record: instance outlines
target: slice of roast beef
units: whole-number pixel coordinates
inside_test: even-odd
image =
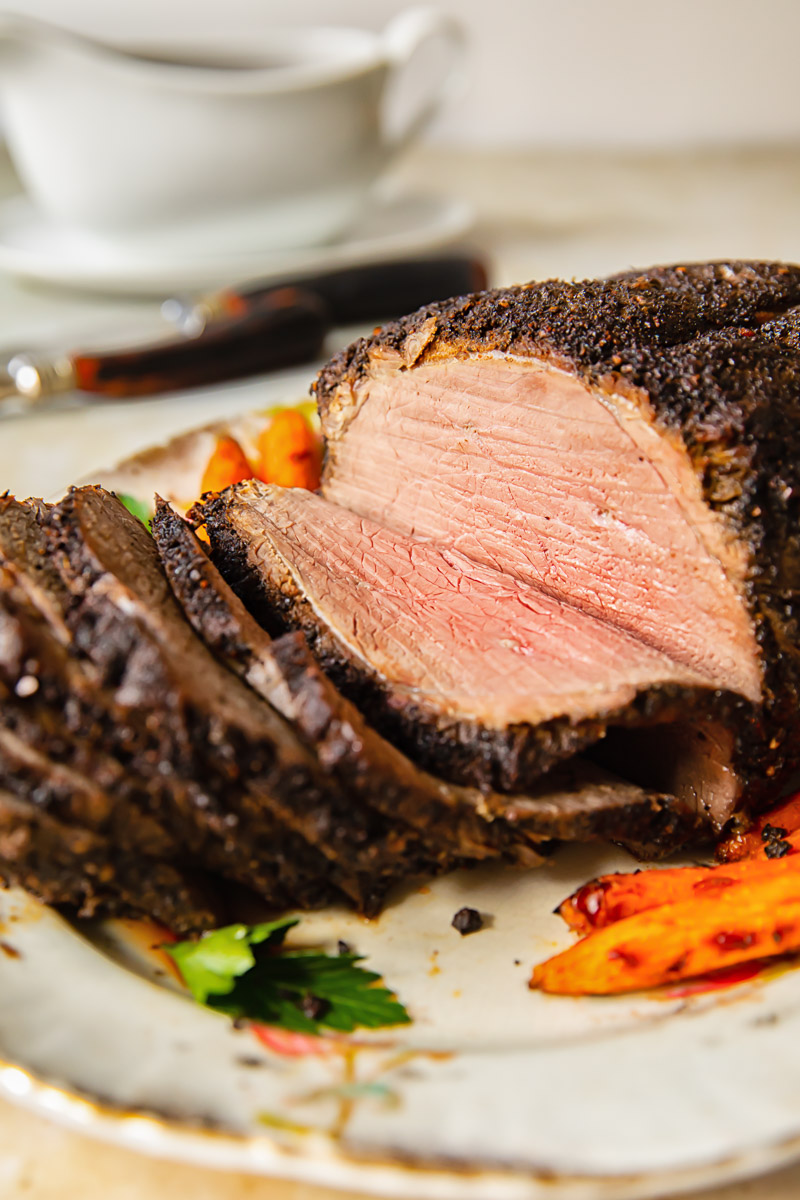
[[[162,678],[170,680],[167,693],[181,729],[170,758],[194,768],[189,777],[207,778],[214,793],[249,822],[266,821],[275,859],[334,884],[367,912],[377,907],[390,884],[417,871],[428,872],[436,865],[417,833],[350,801],[299,739],[292,726],[221,666],[191,630],[169,589],[152,538],[116,499],[98,489],[77,489],[48,516],[57,553],[56,563],[76,600],[66,617],[77,644],[113,675],[122,655],[128,660],[132,630],[156,656]],[[153,683],[148,686],[148,704],[153,705]]]
[[[50,812],[61,821],[81,826],[108,837],[123,850],[139,851],[151,857],[178,859],[184,850],[175,835],[135,802],[128,787],[124,805],[119,803],[119,797],[111,795],[93,779],[82,774],[76,767],[52,759],[20,735],[22,731],[0,726],[0,787]],[[120,768],[117,783],[123,785],[125,775]]]
[[[456,558],[497,571],[636,639],[711,687],[723,687],[757,701],[762,689],[756,642],[743,597],[745,563],[736,544],[704,502],[688,455],[656,431],[646,410],[625,396],[588,388],[582,379],[540,359],[474,357],[422,362],[411,371],[381,366],[352,405],[357,411],[329,444],[324,494],[330,501],[397,533],[447,548]],[[441,432],[430,430],[432,413]]]
[[[22,887],[46,903],[65,906],[83,918],[95,915],[148,916],[178,934],[213,928],[220,921],[223,910],[209,889],[172,865],[140,854],[127,854],[111,841],[91,831],[63,823],[36,805],[0,789],[0,878],[6,885]]]
[[[5,588],[13,586],[23,591],[30,603],[46,617],[55,635],[66,646],[72,637],[64,621],[64,613],[69,605],[69,593],[52,562],[42,524],[47,512],[47,506],[39,499],[20,502],[10,495],[0,496],[0,569],[11,573]]]
[[[124,672],[116,684],[106,683],[51,638],[46,627],[30,613],[13,609],[9,595],[0,596],[0,688],[4,680],[7,692],[0,707],[0,723],[29,745],[43,749],[50,758],[98,782],[109,780],[118,810],[113,819],[121,825],[140,822],[141,805],[177,838],[189,859],[257,892],[269,904],[279,909],[295,904],[308,908],[319,907],[338,895],[322,872],[325,862],[315,857],[309,870],[307,844],[274,834],[267,816],[242,813],[226,804],[227,793],[215,792],[210,779],[181,776],[171,756],[177,740],[184,744],[174,705],[161,710],[147,690],[140,663],[132,655],[133,683]],[[3,656],[4,630],[14,626],[12,643],[22,647],[22,657]],[[122,777],[115,779],[114,760],[121,766]],[[135,830],[126,835],[132,841],[138,836]]]
[[[355,706],[344,698],[320,669],[300,634],[287,634],[273,641],[222,578],[188,524],[166,502],[158,501],[152,530],[168,579],[191,624],[206,645],[295,726],[345,790],[378,811],[424,831],[431,852],[441,846],[442,863],[455,859],[482,859],[499,853],[530,864],[538,859],[528,843],[501,820],[487,821],[487,799],[477,791],[455,787],[424,773],[373,730]]]
[[[694,807],[680,800],[673,794],[647,791],[601,767],[577,756],[548,773],[527,796],[489,796],[490,811],[499,811],[506,822],[562,840],[579,841],[606,839],[620,842],[641,859],[658,858],[708,832]]]
[[[442,770],[484,784],[529,791],[555,763],[597,743],[609,729],[731,717],[741,705],[731,693],[710,689],[705,679],[626,632],[542,591],[456,553],[394,533],[310,493],[247,482],[203,505],[215,558],[256,615],[268,622],[283,621],[304,631],[324,668],[394,740]],[[709,797],[712,806],[736,800],[722,788]],[[637,781],[660,792],[673,791],[662,779]],[[691,788],[680,793],[694,802]]]
[[[252,686],[290,718],[345,783],[382,811],[395,814],[424,830],[427,840],[448,843],[464,858],[485,857],[490,850],[522,866],[539,861],[536,846],[553,839],[589,840],[608,836],[649,849],[650,857],[693,836],[696,824],[692,809],[678,803],[675,797],[659,795],[617,780],[590,764],[575,761],[548,786],[541,784],[536,795],[511,797],[446,783],[421,771],[379,736],[319,669],[301,634],[287,634],[272,641],[221,577],[188,525],[167,504],[158,505],[153,529],[170,579],[192,622],[207,644],[235,665]]]
[[[797,452],[800,361],[800,267],[779,264],[729,262],[660,268],[603,281],[534,284],[431,306],[352,345],[322,371],[316,389],[327,449],[322,491],[327,499],[391,530],[453,551],[578,607],[755,706],[732,730],[734,743],[728,766],[749,801],[758,804],[797,757],[800,458]]]

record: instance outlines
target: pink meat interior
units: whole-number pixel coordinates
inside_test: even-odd
[[[469,664],[453,684],[461,689],[474,669],[473,688],[484,688],[488,671],[500,683],[506,671],[514,681],[507,711],[521,712],[525,688],[547,704],[564,689],[633,686],[639,670],[657,665],[662,678],[691,677],[757,701],[762,684],[758,648],[742,596],[742,560],[719,520],[704,502],[685,449],[651,424],[645,402],[593,391],[576,378],[539,362],[489,356],[400,369],[399,359],[374,363],[370,378],[332,407],[327,422],[329,458],[323,490],[328,500],[396,533],[440,547],[438,562],[448,564],[450,589],[460,580],[458,597],[434,601],[442,607],[442,628],[469,630]],[[496,632],[480,638],[469,622],[490,619]],[[494,666],[481,668],[478,658],[490,646]],[[518,650],[500,647],[500,624]],[[472,618],[457,610],[467,590]],[[365,523],[362,545],[379,536]],[[421,551],[412,550],[412,562],[419,575]],[[398,537],[393,562],[405,553]]]
[[[701,676],[625,631],[524,581],[467,558],[462,552],[415,541],[308,492],[248,485],[237,492],[243,503],[233,507],[233,521],[248,543],[250,560],[279,587],[288,572],[318,616],[359,660],[418,702],[429,703],[442,713],[471,718],[493,729],[524,721],[534,723],[565,715],[577,720],[628,705],[639,691],[658,683],[704,684]]]

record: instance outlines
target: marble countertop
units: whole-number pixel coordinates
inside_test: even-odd
[[[470,243],[490,255],[493,282],[501,285],[533,278],[589,276],[667,261],[732,257],[800,259],[800,147],[650,156],[454,152],[431,147],[415,151],[397,171],[398,185],[462,196],[474,205],[477,217]],[[128,1151],[95,1143],[0,1100],[0,1194],[7,1200],[169,1200],[176,1196],[192,1196],[193,1200],[331,1200],[338,1194],[314,1187],[222,1174],[137,1157]],[[71,481],[184,428],[264,405],[266,391],[300,397],[306,392],[314,368],[303,368],[272,379],[197,391],[180,397],[17,418],[0,423],[0,486],[21,495],[52,494]],[[0,277],[0,323],[3,351],[84,343],[119,332],[143,335],[160,327],[157,301],[113,299],[23,284]],[[793,1200],[800,1192],[800,1167],[705,1195],[711,1200]],[[7,162],[0,157],[0,197],[17,186]],[[326,349],[331,352],[354,332],[338,330]]]

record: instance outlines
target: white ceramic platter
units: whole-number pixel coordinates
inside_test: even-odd
[[[600,872],[635,866],[621,850],[571,847],[549,864],[527,873],[488,867],[401,889],[378,920],[366,921],[342,909],[304,916],[288,942],[334,948],[340,938],[364,955],[405,1003],[414,1021],[407,1027],[299,1044],[277,1034],[266,1039],[192,1003],[171,974],[154,927],[121,922],[71,924],[18,891],[0,891],[0,1092],[78,1129],[140,1150],[200,1164],[284,1177],[386,1195],[483,1200],[630,1200],[723,1183],[800,1157],[800,972],[785,968],[721,991],[571,999],[532,993],[526,985],[533,965],[572,940],[552,908],[573,889]],[[95,478],[144,498],[156,489],[186,505],[194,496],[214,434],[204,429]],[[486,918],[483,931],[461,938],[449,922],[463,904],[478,909]],[[231,427],[246,443],[264,420],[253,416]]]
[[[472,212],[461,200],[421,195],[378,196],[348,237],[319,247],[281,252],[253,250],[250,239],[237,251],[228,244],[217,247],[211,237],[192,254],[172,252],[168,244],[129,243],[105,239],[50,224],[38,214],[26,196],[17,195],[0,203],[0,269],[24,278],[82,288],[127,294],[168,295],[180,290],[219,287],[254,279],[266,282],[309,273],[432,251],[462,237],[472,225]]]

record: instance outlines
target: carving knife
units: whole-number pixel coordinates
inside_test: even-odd
[[[179,330],[179,336],[151,345],[109,352],[76,351],[64,354],[16,353],[0,362],[0,417],[48,406],[69,392],[80,402],[134,398],[223,382],[311,361],[321,356],[325,336],[332,326],[398,316],[433,301],[483,288],[487,280],[482,261],[464,255],[383,263],[310,276],[292,285],[249,284],[189,300],[168,300],[162,308]]]

